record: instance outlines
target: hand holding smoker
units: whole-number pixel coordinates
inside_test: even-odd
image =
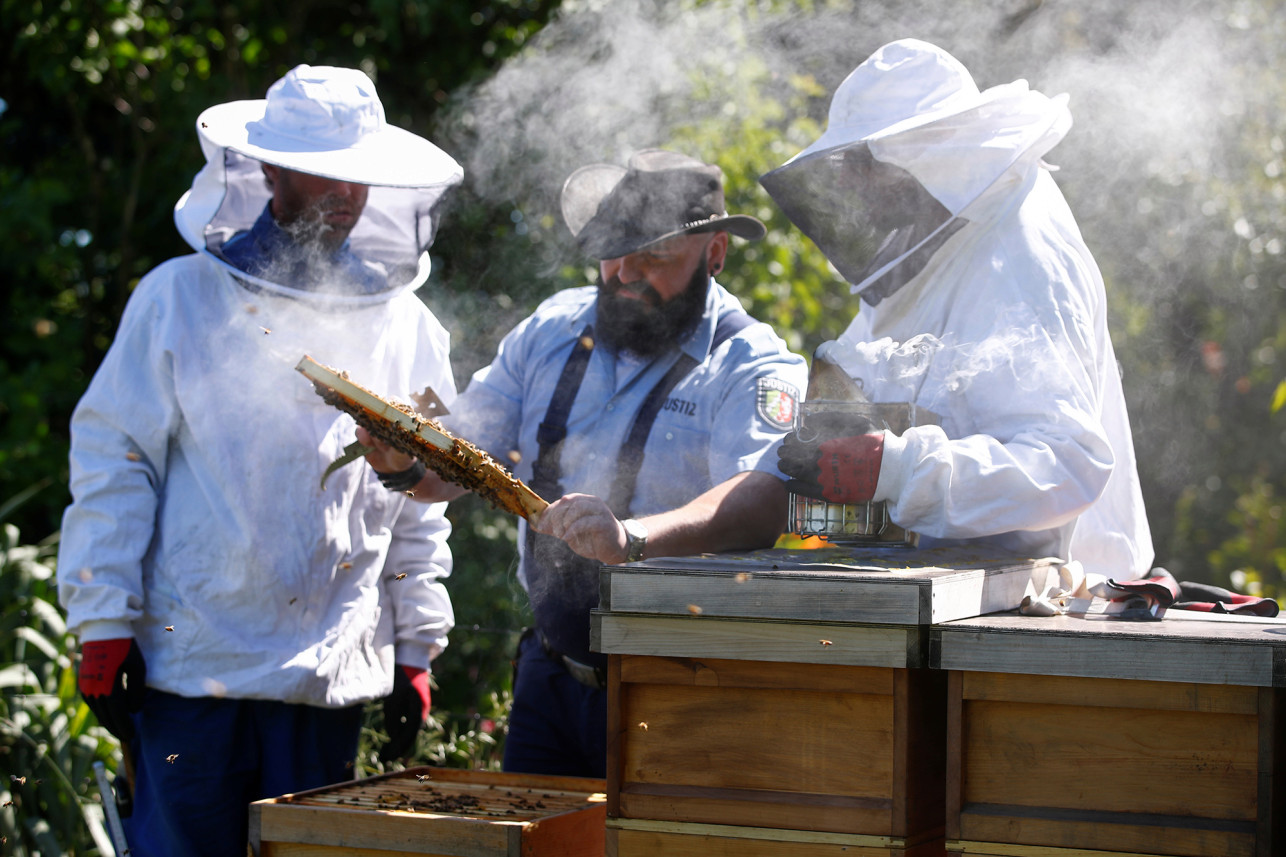
[[[790,477],[790,529],[797,534],[822,536],[832,543],[915,547],[919,536],[890,521],[885,502],[873,500],[879,477],[885,430],[898,435],[913,425],[938,424],[938,416],[911,403],[875,403],[868,401],[858,384],[826,356],[826,342],[814,354],[806,399],[797,411],[795,425],[779,450],[780,470]]]

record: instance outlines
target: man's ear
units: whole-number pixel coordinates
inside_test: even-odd
[[[261,168],[267,185],[269,189],[273,189],[275,182],[281,168],[274,165],[266,163],[261,163]]]
[[[707,247],[707,267],[711,277],[717,276],[724,269],[729,240],[727,231],[721,231],[716,233],[714,238]]]

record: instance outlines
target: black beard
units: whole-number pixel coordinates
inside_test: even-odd
[[[704,265],[698,265],[684,291],[670,301],[662,301],[659,294],[649,285],[642,286],[643,300],[620,298],[617,293],[622,285],[616,276],[605,283],[600,276],[598,282],[597,315],[595,326],[596,339],[615,351],[627,351],[644,358],[654,357],[670,349],[694,330],[704,313],[709,284],[709,274]]]

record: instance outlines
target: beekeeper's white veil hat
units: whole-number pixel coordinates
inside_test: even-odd
[[[1004,178],[1036,169],[1041,157],[1064,136],[1072,124],[1065,94],[1051,98],[1032,90],[1024,79],[980,91],[967,69],[943,48],[915,39],[902,39],[884,45],[852,71],[833,93],[826,131],[807,148],[759,180],[795,224],[811,238],[864,298],[873,304],[905,285],[954,232],[981,213],[976,204]]]
[[[375,295],[327,295],[327,299],[360,302],[386,299],[389,294],[420,286],[429,274],[428,248],[433,241],[441,198],[447,189],[462,181],[463,171],[457,162],[433,143],[386,121],[384,108],[369,77],[355,69],[298,65],[270,87],[265,99],[236,101],[210,107],[197,118],[197,132],[207,163],[175,207],[175,220],[181,234],[194,249],[207,254],[258,286],[293,294],[302,291],[284,284],[262,281],[230,267],[219,255],[223,242],[252,226],[272,195],[262,176],[261,163],[338,180],[370,185],[365,211],[348,237],[351,252],[387,277],[387,288]]]

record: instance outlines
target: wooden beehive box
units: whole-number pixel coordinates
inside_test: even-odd
[[[1286,752],[1282,688],[1286,678],[1286,624],[1271,620],[1210,620],[1209,615],[1170,611],[1162,622],[1132,622],[1098,618],[993,616],[952,623],[932,630],[934,663],[948,672],[947,849],[953,855],[1020,857],[1104,857],[1120,854],[1177,857],[1265,857],[1286,853],[1286,790],[1279,777]]]
[[[929,621],[1017,605],[1037,562],[958,551],[835,548],[812,551],[757,551],[749,554],[656,559],[602,570],[600,608],[591,617],[592,647],[609,655],[608,854],[619,857],[660,854],[813,857],[926,857],[944,854],[946,674],[928,669]]]
[[[609,660],[608,854],[628,857],[659,854],[905,857],[942,854],[944,676],[927,670],[746,660],[610,655]]]
[[[251,852],[260,857],[401,857],[405,855],[444,857],[601,857],[604,853],[605,783],[601,780],[421,767],[252,803],[250,809]]]

